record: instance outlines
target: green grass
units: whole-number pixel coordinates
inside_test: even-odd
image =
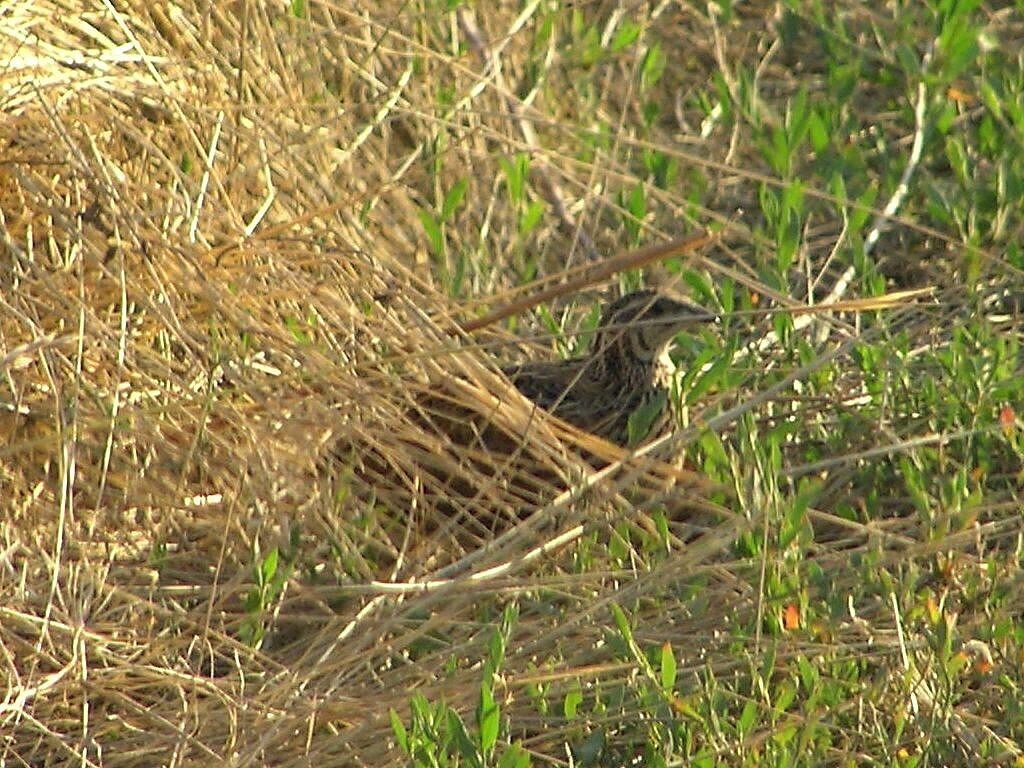
[[[54,7],[31,27],[50,48],[29,73],[14,23],[7,47],[3,182],[2,333],[0,651],[13,691],[0,711],[9,759],[20,764],[238,763],[445,766],[919,766],[1024,764],[1022,548],[1024,212],[1024,9],[969,2],[718,4],[467,4],[427,1],[350,9],[303,2],[238,18],[205,17],[201,3],[79,22]],[[424,398],[479,395],[475,415],[510,411],[495,365],[525,356],[574,356],[587,349],[600,315],[601,293],[669,283],[721,317],[676,341],[678,436],[663,456],[678,462],[676,481],[629,467],[588,489],[525,509],[514,472],[530,465],[559,493],[585,473],[554,436],[532,432],[519,466],[492,468],[430,429]],[[556,300],[469,338],[453,332],[457,320],[501,304],[524,287],[623,250],[705,230],[718,234],[712,247]],[[889,309],[799,316],[798,307],[928,287],[934,292]],[[445,497],[424,467],[441,455],[463,485]],[[32,427],[7,428],[11,414],[32,416]],[[66,65],[85,50],[92,69]]]
[[[700,30],[716,29],[725,57],[711,64],[708,41],[693,47],[669,22],[616,21],[594,9],[549,8],[531,19],[535,33],[565,52],[557,67],[545,67],[543,44],[522,65],[525,91],[549,96],[573,122],[543,119],[544,133],[596,171],[605,187],[593,214],[613,232],[621,249],[708,219],[722,221],[730,248],[697,265],[667,264],[700,301],[726,312],[722,325],[676,347],[683,373],[680,394],[697,425],[794,375],[798,384],[696,439],[687,452],[707,473],[737,490],[726,502],[751,525],[733,544],[729,570],[749,601],[723,624],[701,620],[703,576],[677,576],[665,601],[641,588],[591,619],[603,625],[608,657],[633,671],[608,682],[587,673],[528,688],[541,722],[564,730],[579,765],[610,765],[635,755],[642,765],[943,765],[1013,758],[1024,726],[1019,707],[1021,641],[1017,496],[1022,469],[1019,410],[1024,390],[1014,293],[1020,290],[1021,158],[1019,15],[1010,9],[994,15],[974,2],[907,5],[877,13],[860,7],[788,2],[758,31],[746,8],[692,6],[678,13]],[[935,300],[893,311],[847,315],[800,330],[785,313],[766,320],[750,310],[812,290],[820,302],[847,268],[845,296],[870,296],[905,287],[935,286]],[[529,185],[528,160],[520,153],[497,159],[514,214],[506,279],[528,282],[539,268],[535,256],[522,268],[524,246],[536,231],[540,192]],[[631,540],[625,528],[602,543],[618,567],[657,574],[666,561],[656,541]],[[689,595],[689,621],[702,627],[697,636],[644,628],[662,604],[679,611],[679,592]],[[706,156],[674,139],[673,99],[692,126],[706,126]],[[539,325],[562,339],[574,327],[541,308]],[[779,340],[768,349],[750,350],[750,342],[770,328]],[[515,744],[524,726],[506,719],[502,737]],[[565,661],[555,649],[539,666],[559,670]],[[725,157],[739,184],[723,185]],[[893,200],[892,220],[877,216]],[[1001,725],[979,732],[982,720]]]

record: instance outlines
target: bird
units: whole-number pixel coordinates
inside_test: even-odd
[[[674,338],[682,329],[713,319],[713,315],[681,298],[661,290],[641,289],[624,295],[604,308],[591,346],[586,354],[571,359],[540,361],[502,367],[503,372],[520,393],[546,411],[582,429],[624,447],[631,448],[672,430],[674,422],[669,396],[674,368],[668,354]]]
[[[709,320],[713,315],[663,291],[640,290],[606,305],[587,353],[577,358],[506,365],[488,359],[483,366],[504,372],[507,390],[499,389],[503,382],[456,374],[415,379],[380,379],[394,384],[394,390],[374,384],[392,407],[373,410],[355,433],[342,435],[332,443],[328,454],[346,470],[341,475],[361,504],[376,511],[369,521],[380,520],[380,528],[360,530],[368,563],[400,575],[409,567],[435,568],[482,548],[498,534],[510,530],[579,482],[579,472],[621,459],[621,451],[671,429],[676,421],[668,403],[673,368],[667,354],[679,330]],[[649,461],[637,481],[637,494],[654,485],[661,494],[665,483],[689,482],[677,467]],[[584,440],[565,446],[561,441],[568,433],[552,423],[539,430],[530,410],[531,405],[610,442]],[[599,497],[587,494],[573,501],[583,507]],[[509,402],[508,393],[522,394],[521,402]]]

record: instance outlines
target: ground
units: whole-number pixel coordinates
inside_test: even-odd
[[[0,762],[16,765],[252,765],[1024,765],[1022,574],[1022,191],[1024,187],[1024,18],[1019,9],[974,3],[651,3],[140,3],[71,2],[10,2],[0,9],[0,251],[0,670]],[[675,340],[677,429],[670,438],[631,455],[536,412],[499,373],[502,364],[581,353],[608,296],[643,284],[685,292],[718,320]],[[669,258],[632,269],[610,258],[679,238],[691,244]]]

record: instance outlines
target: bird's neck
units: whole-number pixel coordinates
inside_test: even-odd
[[[654,387],[670,387],[672,378],[675,372],[675,366],[669,355],[670,344],[666,344],[657,356],[649,360],[641,360],[624,343],[614,343],[609,348],[592,350],[587,368],[595,379],[620,382],[623,389],[648,389]]]
[[[666,345],[654,363],[653,384],[668,388],[676,371],[676,367],[669,354],[670,345]]]

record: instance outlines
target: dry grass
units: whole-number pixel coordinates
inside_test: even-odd
[[[511,731],[542,765],[564,763],[567,745],[586,736],[578,723],[538,715],[537,686],[555,701],[577,686],[628,690],[635,674],[606,628],[612,604],[629,606],[644,648],[681,644],[680,666],[696,679],[733,675],[762,648],[760,635],[740,653],[722,628],[767,610],[757,589],[759,565],[729,547],[768,513],[776,480],[765,467],[737,466],[729,492],[677,465],[633,458],[532,411],[499,374],[493,359],[512,360],[516,336],[495,326],[470,338],[457,325],[480,310],[473,300],[499,295],[521,283],[527,253],[547,275],[623,245],[605,223],[616,209],[610,194],[586,207],[572,205],[630,175],[611,152],[587,163],[577,159],[573,117],[548,102],[529,115],[539,141],[508,115],[516,97],[477,57],[445,55],[445,32],[458,36],[456,18],[400,2],[353,8],[315,5],[311,22],[265,4],[119,4],[11,3],[0,10],[0,202],[3,262],[0,268],[0,358],[5,377],[0,403],[0,668],[7,680],[0,708],[0,760],[20,765],[400,765],[388,712],[405,713],[414,690],[471,718],[495,621],[511,602],[520,611],[496,687]],[[880,567],[956,545],[955,531],[937,547],[902,517],[876,528],[839,519],[823,501],[813,514],[842,531],[839,544],[817,549],[820,564],[853,590],[859,575],[841,570],[851,551],[876,553]],[[706,160],[718,214],[665,194],[647,235],[678,234],[755,198],[737,182],[758,179],[764,168],[727,134],[714,149],[742,174]],[[556,206],[526,235],[499,194],[497,156],[528,150],[545,162],[536,183]],[[428,251],[418,213],[443,202],[441,180],[470,179],[466,201],[443,231],[450,251],[474,257],[457,291],[439,277],[459,269]],[[900,673],[902,641],[888,621],[833,639],[851,655]],[[510,7],[476,20],[509,74],[534,57]],[[731,248],[764,244],[738,224],[703,269],[712,279],[728,275],[766,296],[777,296]],[[780,393],[720,392],[691,417],[724,432]],[[683,89],[723,64],[720,39],[704,33],[686,58],[699,72],[672,75]],[[595,82],[599,112],[633,109],[628,77]],[[643,713],[628,698],[589,724],[619,735],[635,727]],[[813,253],[828,253],[835,231],[807,234]],[[921,329],[933,318],[911,307],[898,317]],[[996,519],[983,535],[999,540],[1017,529]],[[576,219],[598,242],[574,241],[567,229]],[[827,498],[854,493],[839,471]],[[636,543],[663,535],[666,550],[655,555]],[[836,382],[857,392],[859,373],[847,369]],[[599,474],[582,457],[596,455],[613,463]],[[798,380],[831,358],[792,367]],[[753,9],[735,30],[758,29]],[[279,570],[258,575],[276,549]],[[663,532],[649,514],[667,509]]]
[[[411,101],[429,97],[407,92],[397,115],[378,115],[386,80],[412,66],[409,52],[388,51],[403,31],[345,13],[311,37],[291,18],[256,10],[243,28],[234,17],[123,10],[25,7],[5,18],[5,107],[3,205],[7,255],[2,325],[10,396],[5,418],[3,646],[10,679],[4,721],[16,737],[4,747],[28,762],[94,761],[122,765],[257,759],[275,764],[330,759],[380,766],[392,762],[387,707],[404,708],[410,690],[439,687],[431,656],[469,655],[487,636],[476,612],[522,589],[523,565],[502,576],[366,605],[367,578],[419,579],[457,559],[459,542],[483,543],[494,529],[557,497],[586,468],[520,400],[511,394],[486,355],[456,338],[452,302],[437,292],[416,249],[417,170],[392,174],[421,151],[410,136],[422,128]],[[239,642],[255,567],[273,546],[289,552],[297,576],[271,618],[274,633],[259,653]],[[447,438],[434,411],[453,402],[499,431],[531,435],[517,452],[497,459]],[[512,561],[554,536],[534,522],[474,565]],[[449,638],[417,667],[397,662],[431,634]],[[580,596],[594,588],[594,577],[557,576],[549,584]],[[313,98],[335,77],[348,95],[341,103]],[[457,704],[474,687],[459,682],[467,668],[442,686]],[[247,32],[244,63],[223,55],[242,28]],[[573,500],[557,529],[572,531],[582,514]]]

